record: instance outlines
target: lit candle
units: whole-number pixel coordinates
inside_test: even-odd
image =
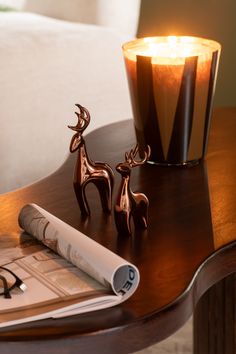
[[[151,146],[152,151],[150,159],[154,163],[182,165],[190,163],[194,164],[204,156],[206,150],[212,106],[212,100],[214,93],[220,50],[220,44],[214,41],[195,37],[180,36],[182,37],[168,36],[170,37],[153,37],[140,39],[124,44],[123,49],[127,71],[134,117],[136,136],[142,152],[147,144]]]

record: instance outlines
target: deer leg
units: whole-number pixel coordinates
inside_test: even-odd
[[[94,180],[93,182],[96,186],[98,190],[100,197],[101,203],[103,210],[105,213],[109,213],[111,212],[112,200],[112,186],[109,180],[102,179],[104,180]]]
[[[133,213],[133,218],[135,227],[138,228],[146,229],[147,227],[148,209],[148,204],[143,200],[134,208]]]
[[[82,215],[85,216],[90,215],[90,211],[87,200],[85,192],[85,184],[81,185],[77,183],[74,183],[74,189],[76,196],[81,212]]]
[[[117,204],[114,209],[114,214],[115,222],[118,233],[118,234],[123,235],[131,235],[131,217],[130,212],[124,211],[125,210],[120,210],[120,208]]]

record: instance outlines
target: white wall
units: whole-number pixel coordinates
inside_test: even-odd
[[[34,0],[25,0],[24,10],[44,14],[53,17],[77,22],[97,24],[99,25],[117,28],[121,31],[135,35],[138,22],[139,9],[141,0],[67,0],[42,0],[38,1]]]
[[[1,0],[0,3],[0,5],[4,5],[15,8],[16,9],[20,9],[18,10],[22,9],[23,5],[24,7],[25,0]]]
[[[139,12],[141,0],[0,0],[0,4],[4,4],[25,11],[32,12],[64,20],[85,23],[95,24],[115,28],[122,32],[129,34],[132,39],[136,35],[139,18]]]

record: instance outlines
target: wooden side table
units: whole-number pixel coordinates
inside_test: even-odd
[[[20,209],[25,203],[34,202],[138,266],[141,276],[140,286],[135,294],[126,302],[113,308],[58,320],[48,319],[0,330],[0,353],[40,353],[44,350],[47,354],[56,353],[64,354],[71,353],[130,353],[148,346],[166,338],[179,329],[194,312],[194,338],[195,354],[235,354],[235,280],[232,274],[236,272],[236,167],[235,159],[236,145],[236,108],[217,109],[214,114],[208,154],[205,162],[191,168],[175,168],[159,167],[147,164],[132,172],[132,189],[142,191],[149,197],[150,205],[148,230],[137,233],[131,237],[117,237],[113,216],[105,216],[102,212],[96,189],[88,188],[88,198],[91,209],[91,216],[85,221],[81,219],[72,184],[72,176],[75,156],[70,156],[60,169],[47,178],[26,188],[2,195],[0,199],[0,247],[16,244],[21,241],[17,217]],[[91,157],[95,160],[107,161],[113,167],[124,158],[124,154],[136,143],[131,120],[102,127],[87,136],[87,146]],[[115,196],[121,177],[116,173]]]

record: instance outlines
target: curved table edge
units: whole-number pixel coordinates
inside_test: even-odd
[[[63,340],[63,346],[71,351],[73,347],[80,349],[82,354],[85,349],[90,353],[95,353],[110,354],[111,349],[113,353],[129,353],[140,350],[165,339],[181,328],[193,313],[196,305],[203,294],[212,286],[236,270],[236,241],[235,241],[217,250],[203,261],[196,270],[189,284],[186,288],[183,293],[178,296],[175,301],[156,311],[129,323],[124,325],[89,333],[58,338],[58,336],[41,339],[36,338],[30,341],[15,337],[12,341],[11,338],[0,341],[0,348],[1,354],[10,353],[11,350],[17,350],[23,353],[24,349],[33,350],[35,354],[37,353],[36,344],[38,343],[39,353],[44,345],[47,350],[47,354],[54,353],[53,348]],[[216,263],[220,263],[221,267],[218,267],[219,271],[215,273]],[[104,347],[104,340],[105,338],[106,347]],[[177,314],[173,317],[173,312]],[[173,318],[177,319],[174,322]],[[165,330],[168,326],[168,331]]]

